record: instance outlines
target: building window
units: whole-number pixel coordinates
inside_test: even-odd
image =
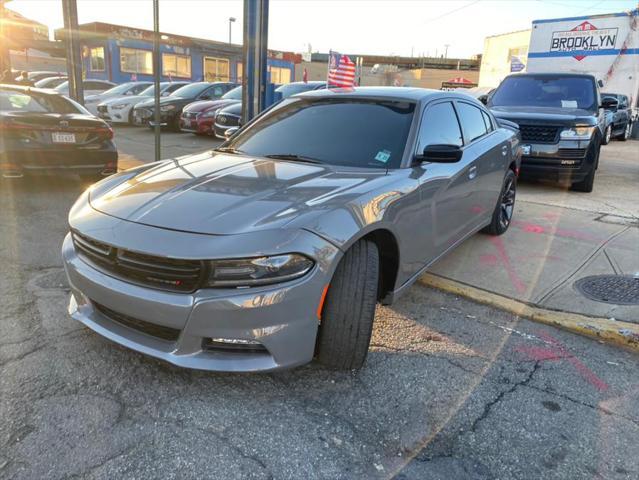
[[[120,48],[120,70],[124,73],[132,73],[153,75],[153,71],[152,52],[147,50],[134,49],[130,48]]]
[[[95,72],[100,71],[105,71],[105,56],[103,47],[95,47],[90,49],[90,70]]]
[[[204,57],[204,65],[203,63],[204,76],[203,81],[224,81],[228,82],[230,77],[229,60],[211,57]]]
[[[508,51],[508,62],[510,62],[513,57],[516,57],[522,61],[526,60],[528,52],[528,47],[526,46],[519,46],[521,47],[514,48],[510,48]]]
[[[243,78],[243,63],[241,62],[237,62],[236,67],[236,78],[235,80],[237,83],[241,83]]]
[[[280,84],[287,84],[291,82],[291,69],[287,68],[271,66],[270,68],[271,78],[271,83]]]
[[[187,78],[191,78],[191,57],[187,55],[180,55],[164,53],[162,55],[162,65],[163,69],[162,72],[164,76]]]

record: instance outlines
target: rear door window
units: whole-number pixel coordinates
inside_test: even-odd
[[[487,134],[488,129],[484,119],[484,112],[477,107],[464,102],[458,102],[457,106],[463,130],[468,143],[476,140]]]
[[[450,145],[463,146],[463,141],[462,134],[456,113],[451,102],[444,102],[433,105],[427,108],[422,119],[418,138],[417,153],[423,152],[424,148],[429,145]]]

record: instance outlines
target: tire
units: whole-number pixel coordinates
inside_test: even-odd
[[[632,122],[628,121],[625,128],[623,133],[617,137],[621,141],[626,141],[630,138],[632,131]]]
[[[596,155],[591,169],[586,177],[582,181],[571,184],[571,190],[580,192],[589,193],[593,191],[595,174],[598,167],[599,156],[600,152],[600,145],[594,146],[591,154]]]
[[[379,275],[379,253],[375,243],[368,240],[360,240],[347,251],[336,269],[327,294],[318,335],[317,350],[317,359],[327,367],[338,369],[358,369],[364,364],[368,351],[372,330],[377,299]]]
[[[605,131],[601,142],[602,145],[606,145],[610,142],[612,135],[612,125],[608,125],[608,126]]]
[[[517,182],[517,178],[514,172],[509,169],[504,178],[501,191],[491,219],[491,223],[482,230],[481,232],[496,236],[501,235],[507,231],[511,223],[515,205]]]

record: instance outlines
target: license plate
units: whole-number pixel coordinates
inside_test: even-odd
[[[71,133],[52,132],[52,142],[55,143],[60,143],[71,144],[76,142],[76,139],[75,134]]]
[[[531,145],[523,145],[522,148],[522,154],[527,156],[531,154],[532,150],[532,149]]]

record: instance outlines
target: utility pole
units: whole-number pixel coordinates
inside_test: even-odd
[[[229,17],[229,44],[232,44],[232,25],[236,20],[236,18],[234,17]]]
[[[242,125],[244,125],[265,108],[267,79],[267,52],[268,32],[269,0],[244,0],[243,63],[245,70],[242,93]]]
[[[2,76],[7,69],[12,80],[14,75],[11,75],[11,63],[8,40],[7,30],[6,13],[5,6],[6,0],[0,0],[0,76]]]
[[[159,0],[153,0],[153,21],[154,25],[153,36],[153,62],[154,84],[154,122],[155,156],[155,161],[159,161],[161,158],[161,126],[160,103],[160,78],[161,74],[160,51],[159,14]]]
[[[62,0],[64,26],[65,30],[66,55],[68,76],[69,92],[70,97],[80,103],[84,105],[84,99],[82,71],[82,67],[83,63],[79,38],[79,30],[76,0]]]
[[[444,57],[445,59],[449,58],[447,56],[448,49],[450,45],[451,44],[446,44],[444,45],[445,49]]]

